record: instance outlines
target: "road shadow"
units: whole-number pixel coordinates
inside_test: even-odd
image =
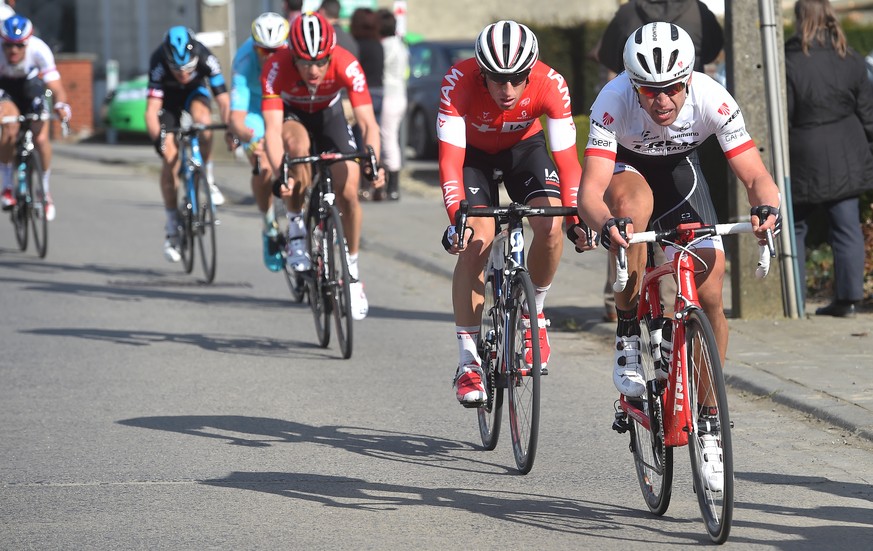
[[[19,331],[20,333],[56,337],[69,337],[137,347],[168,343],[195,346],[204,350],[228,354],[236,354],[261,357],[282,357],[292,359],[300,359],[304,358],[325,360],[334,359],[341,359],[337,352],[323,348],[312,342],[261,337],[240,337],[193,332],[189,333],[173,333],[132,329],[109,329],[74,327],[64,328],[44,328]]]
[[[264,472],[233,472],[228,477],[201,481],[204,485],[257,491],[318,504],[331,508],[376,512],[421,507],[461,511],[483,517],[470,522],[487,524],[489,519],[560,533],[584,535],[589,538],[604,538],[611,542],[626,541],[639,545],[639,529],[651,533],[655,541],[701,544],[705,542],[697,521],[663,518],[653,522],[649,514],[640,510],[616,505],[549,495],[542,495],[490,489],[485,475],[479,489],[459,488],[438,488],[368,481],[358,478],[302,473]],[[628,524],[635,527],[634,535],[625,535]]]

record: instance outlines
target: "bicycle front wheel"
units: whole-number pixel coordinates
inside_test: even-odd
[[[27,182],[24,183],[25,188],[22,190],[21,183],[16,175],[16,188],[14,192],[16,196],[16,203],[11,212],[11,219],[14,226],[16,241],[20,250],[25,251],[27,247],[29,238],[28,219],[29,200],[27,194]]]
[[[215,207],[212,201],[209,185],[204,173],[197,171],[194,176],[195,194],[197,198],[196,213],[193,223],[194,231],[197,241],[204,275],[207,283],[213,283],[216,271],[217,253],[215,225],[216,227]]]
[[[689,387],[688,391],[691,411],[694,417],[693,433],[689,435],[689,450],[695,489],[700,509],[709,535],[713,542],[721,544],[727,540],[731,528],[734,500],[734,481],[731,430],[726,390],[717,344],[711,324],[702,310],[692,309],[685,318],[685,348]],[[722,473],[718,474],[718,457],[720,453]]]
[[[536,312],[535,291],[529,275],[526,271],[521,270],[512,275],[511,282],[511,293],[508,298],[507,342],[504,357],[508,391],[510,431],[517,468],[523,474],[527,474],[533,466],[537,448],[540,411],[540,384],[542,365],[538,338],[539,330]],[[532,362],[529,368],[525,361],[525,334],[528,330],[532,338]],[[524,316],[525,312],[531,312],[531,316]]]
[[[46,195],[43,183],[44,173],[38,152],[34,149],[31,154],[27,169],[29,205],[27,209],[33,234],[33,240],[38,256],[43,259],[47,255],[48,233],[48,221],[46,215]]]
[[[350,285],[352,280],[349,273],[347,245],[338,208],[331,205],[330,215],[327,220],[328,272],[328,286],[330,297],[332,314],[335,322],[336,334],[343,359],[351,358],[353,340]]]
[[[179,248],[184,271],[187,275],[193,271],[194,259],[194,245],[193,220],[194,218],[192,206],[186,199],[181,202],[177,215],[177,225],[179,244]]]
[[[648,389],[646,398],[638,403],[648,418],[649,426],[645,426],[632,416],[628,416],[632,452],[638,481],[647,506],[652,513],[660,516],[666,512],[670,502],[673,476],[673,448],[665,446],[664,437],[663,410],[663,391],[659,390],[655,378],[655,367],[650,336],[651,317],[647,316],[639,322],[641,363]]]
[[[477,409],[478,425],[483,446],[487,450],[494,450],[498,441],[501,425],[505,380],[501,375],[501,359],[502,351],[499,346],[502,341],[502,328],[498,320],[502,319],[498,298],[499,281],[495,279],[494,271],[489,264],[484,271],[484,302],[481,320],[478,348],[487,396],[486,404]]]
[[[307,279],[309,302],[314,319],[318,342],[321,347],[327,347],[329,343],[331,334],[330,323],[331,306],[328,297],[326,287],[328,265],[327,248],[325,230],[325,221],[321,218],[319,205],[310,203],[305,220],[307,231],[308,246],[311,262],[311,275]]]

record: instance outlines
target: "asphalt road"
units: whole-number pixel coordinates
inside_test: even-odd
[[[53,188],[58,209],[45,261],[17,250],[9,224],[0,235],[0,549],[444,549],[449,548],[618,549],[695,547],[708,541],[691,488],[686,450],[676,450],[677,471],[672,506],[662,519],[646,513],[633,471],[627,438],[610,431],[614,393],[608,371],[611,355],[607,332],[590,330],[589,319],[553,330],[551,373],[544,381],[540,449],[532,473],[516,475],[507,433],[492,453],[480,450],[474,413],[457,406],[450,385],[456,355],[449,292],[452,258],[439,251],[431,219],[444,224],[438,197],[408,192],[399,203],[366,203],[366,237],[361,256],[362,275],[371,301],[370,317],[355,325],[355,351],[351,360],[342,360],[336,347],[318,348],[308,307],[291,303],[282,276],[268,272],[261,263],[259,222],[239,166],[217,172],[231,201],[220,212],[218,276],[211,286],[162,259],[163,215],[152,170],[56,157]],[[873,446],[762,398],[731,391],[737,485],[735,521],[728,547],[742,549],[863,549],[873,541]],[[577,269],[602,275],[602,265],[591,263]],[[593,278],[587,296],[596,296],[603,279]]]

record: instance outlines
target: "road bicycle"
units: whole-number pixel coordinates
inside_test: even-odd
[[[641,362],[647,390],[642,398],[621,396],[617,402],[613,429],[620,433],[630,432],[630,450],[633,455],[636,473],[643,496],[650,511],[659,516],[665,513],[670,503],[673,477],[673,448],[688,445],[693,476],[693,486],[708,534],[716,544],[727,540],[731,528],[734,500],[734,477],[730,419],[724,379],[717,343],[711,324],[700,305],[694,276],[709,269],[695,251],[695,245],[712,236],[752,232],[751,223],[707,225],[691,222],[669,230],[634,233],[628,243],[646,243],[648,251],[646,270],[642,280],[636,319],[639,326]],[[711,488],[706,479],[704,453],[712,453],[713,438],[721,450],[723,467],[723,486]],[[661,279],[670,276],[678,283],[672,320],[664,317],[664,307],[660,302],[659,288]],[[774,254],[772,235],[768,235],[768,244],[761,247],[756,275],[763,278],[769,269],[769,260]],[[618,293],[624,289],[628,276],[625,249],[619,249],[615,289]],[[656,267],[653,260],[654,243],[673,247],[677,252],[671,261]],[[770,212],[759,211],[763,221]],[[695,271],[695,259],[700,265]],[[709,452],[703,452],[709,442]]]
[[[215,227],[221,223],[217,217],[205,172],[200,146],[200,135],[203,131],[227,128],[225,124],[209,124],[195,123],[187,112],[183,112],[180,118],[180,127],[164,128],[162,133],[172,133],[176,135],[180,158],[179,176],[184,184],[184,193],[180,199],[177,218],[180,252],[185,273],[191,273],[193,269],[196,241],[199,251],[204,275],[207,283],[214,282],[217,259],[217,249]]]
[[[304,216],[304,222],[307,234],[307,248],[311,262],[311,270],[298,272],[286,267],[286,276],[295,300],[302,300],[302,294],[305,290],[314,319],[319,345],[325,348],[330,344],[332,317],[338,342],[344,360],[352,357],[353,341],[350,286],[353,281],[349,274],[348,257],[348,248],[334,191],[330,168],[333,163],[348,161],[365,162],[368,174],[375,178],[377,164],[373,148],[368,146],[366,151],[345,154],[328,152],[306,156],[286,159],[282,169],[284,173],[279,181],[287,183],[289,167],[303,164],[312,164],[312,184],[309,190]]]
[[[495,236],[483,274],[485,286],[480,335],[477,345],[482,365],[487,399],[485,404],[478,408],[478,425],[483,446],[488,450],[495,450],[500,432],[505,390],[508,395],[510,432],[516,466],[521,474],[527,474],[532,469],[537,449],[540,412],[540,380],[548,371],[542,367],[539,345],[532,346],[532,360],[530,369],[525,362],[525,335],[538,336],[540,327],[536,313],[535,290],[525,263],[524,220],[529,217],[547,217],[576,215],[576,209],[572,207],[535,207],[514,203],[504,207],[481,207],[471,208],[465,199],[460,204],[456,217],[456,231],[462,248],[467,229],[466,222],[468,217],[492,217],[495,221]]]
[[[13,192],[17,203],[10,209],[11,220],[14,226],[15,237],[20,250],[26,251],[29,240],[29,231],[32,231],[34,246],[39,257],[43,259],[47,255],[48,235],[48,220],[46,214],[46,195],[43,184],[44,169],[39,152],[35,146],[33,132],[31,128],[32,123],[38,121],[47,121],[52,117],[47,113],[28,114],[0,117],[0,124],[5,125],[17,123],[20,125],[16,140],[13,179]],[[68,128],[66,121],[61,121],[63,134],[67,136]]]

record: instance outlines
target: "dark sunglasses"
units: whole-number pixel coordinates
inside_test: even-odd
[[[295,63],[298,63],[304,67],[313,67],[311,66],[323,67],[327,65],[330,61],[330,56],[317,60],[306,60],[299,58],[295,58]]]
[[[530,72],[526,71],[520,74],[510,75],[499,74],[488,72],[484,73],[487,79],[498,84],[504,84],[508,83],[515,87],[519,86],[525,82],[528,79]]]
[[[666,96],[671,97],[686,89],[686,82],[678,82],[665,87],[659,87],[639,85],[634,85],[637,92],[648,98],[655,98],[662,93],[668,95]]]
[[[26,44],[22,43],[16,43],[4,42],[2,46],[5,49],[22,49],[26,47]]]

